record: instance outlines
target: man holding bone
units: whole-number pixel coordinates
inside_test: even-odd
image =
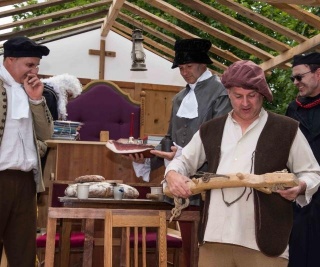
[[[253,174],[262,174],[275,172],[287,169],[298,177],[298,185],[269,194],[247,187],[226,188],[207,190],[203,207],[203,215],[201,220],[199,240],[200,245],[199,256],[199,267],[253,267],[288,266],[288,241],[292,225],[292,208],[291,201],[295,201],[302,206],[307,205],[318,188],[320,183],[320,168],[305,138],[299,129],[297,122],[289,118],[266,111],[262,106],[263,100],[272,101],[272,92],[268,86],[262,68],[250,61],[243,60],[235,62],[222,74],[222,83],[227,89],[233,109],[228,115],[215,118],[203,124],[187,146],[183,148],[181,156],[173,160],[166,168],[165,179],[171,194],[177,197],[188,198],[192,193],[189,186],[189,179],[204,162],[208,162],[208,169],[209,173],[226,174],[234,173]]]

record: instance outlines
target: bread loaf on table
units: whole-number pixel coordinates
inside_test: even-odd
[[[86,183],[81,183],[84,184],[89,184],[89,198],[113,198],[114,194],[113,195],[113,190],[114,184],[107,182],[88,182]],[[118,186],[122,186],[124,189],[124,193],[123,198],[126,199],[134,199],[139,197],[139,193],[137,189],[131,186],[124,184],[117,184]],[[77,197],[77,184],[70,184],[65,190],[65,196],[72,197]]]
[[[85,175],[83,176],[77,177],[75,180],[76,183],[95,182],[100,182],[105,181],[105,178],[103,176],[99,175]]]

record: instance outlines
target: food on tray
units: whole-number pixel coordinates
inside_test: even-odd
[[[131,143],[126,143],[118,141],[113,140],[109,140],[106,145],[107,147],[108,148],[115,153],[122,154],[127,154],[142,153],[145,158],[153,157],[154,155],[150,153],[150,150],[152,150],[156,148],[152,145],[141,144]]]

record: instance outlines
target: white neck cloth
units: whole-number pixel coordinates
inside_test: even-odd
[[[17,83],[3,65],[1,65],[0,68],[0,77],[6,85],[7,84],[11,89],[12,99],[11,108],[12,119],[16,119],[27,118],[29,117],[29,106],[28,97],[21,84]]]
[[[176,115],[182,118],[182,117],[186,118],[191,119],[198,117],[198,104],[194,90],[198,82],[205,80],[211,77],[212,73],[207,69],[198,79],[195,84],[189,84],[190,88],[190,90],[187,95],[183,98],[182,102]]]

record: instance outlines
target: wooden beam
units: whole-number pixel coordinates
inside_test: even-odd
[[[175,54],[173,50],[145,36],[144,37],[144,46],[146,43],[149,44],[151,46],[155,47],[154,48],[164,52],[172,57],[174,57],[174,53]],[[114,25],[114,27],[119,29],[124,32],[128,34],[129,36],[132,35],[132,30],[129,28],[117,22],[115,22]]]
[[[280,65],[290,61],[293,57],[295,55],[308,52],[314,50],[320,46],[320,34],[317,35],[301,44],[296,46],[276,57],[265,62],[261,64],[260,65],[263,70],[266,71],[272,70]]]
[[[200,29],[217,38],[239,49],[257,57],[263,60],[268,60],[274,57],[273,55],[249,43],[215,28],[200,20],[185,13],[171,5],[170,5],[164,1],[156,0],[148,0],[149,4],[173,16],[182,21]]]
[[[0,7],[4,6],[17,4],[23,2],[19,0],[1,0],[0,3]]]
[[[290,39],[292,39],[300,43],[305,41],[309,39],[308,38],[277,23],[255,12],[250,9],[245,7],[238,3],[233,1],[234,0],[217,0],[220,4],[225,6],[233,10],[243,16],[250,19],[255,22],[265,26],[266,27],[285,36]]]
[[[308,11],[303,9],[300,7],[296,5],[288,5],[280,3],[278,4],[279,3],[275,4],[271,4],[275,7],[282,10],[288,14],[294,17],[300,21],[305,23],[317,29],[320,29],[320,17]]]
[[[173,62],[173,58],[168,57],[163,53],[156,50],[152,48],[148,45],[144,44],[144,49],[148,50],[153,53],[171,62]],[[114,25],[112,28],[112,31],[127,39],[127,40],[131,40],[132,39],[131,35],[126,34],[126,32],[121,31],[123,30],[117,29]]]
[[[272,49],[279,52],[283,52],[291,48],[291,47],[255,29],[251,26],[247,25],[224,13],[198,0],[180,0],[178,1],[196,11],[197,11],[211,19],[220,22],[225,25],[229,28],[247,37],[247,38],[255,40],[263,45]]]
[[[39,40],[38,44],[39,43],[46,43],[46,41],[52,41],[50,40],[52,39],[48,40],[49,38],[56,39],[62,39],[69,36],[85,32],[90,31],[94,29],[98,29],[102,23],[103,19],[92,21],[82,24],[83,25],[78,25],[72,26],[58,30],[54,31],[50,31],[43,34],[37,35],[32,36],[31,39],[35,41]],[[0,44],[0,49],[3,45],[4,44]]]
[[[64,22],[66,25],[65,21],[68,19],[64,19],[61,17],[77,12],[95,8],[102,6],[102,2],[98,2],[78,7],[72,8],[51,13],[43,15],[32,17],[34,18],[25,19],[18,21],[6,24],[4,24],[0,25],[0,30],[3,30],[8,28],[12,28],[25,25],[26,24],[31,23],[33,24],[37,22],[41,22],[46,20],[50,20],[54,18],[59,18],[59,22]],[[93,16],[97,17],[99,13],[102,18],[103,11],[99,11],[99,12],[95,11],[95,12],[79,15],[75,17],[72,18],[74,19],[79,18],[84,19],[83,17],[87,18]],[[56,22],[48,23],[50,25],[57,22],[56,20]]]
[[[15,8],[11,8],[11,9],[0,12],[0,18],[20,14],[25,12],[29,12],[45,8],[53,6],[62,4],[73,1],[74,0],[50,0],[52,1],[48,1],[40,3],[29,5],[23,6],[25,7]],[[23,1],[19,1],[20,4]],[[110,1],[112,0],[108,0],[109,2]],[[107,1],[107,0],[103,0],[106,1]],[[1,7],[1,3],[0,5]]]
[[[101,35],[102,37],[106,37],[111,28],[112,28],[113,24],[117,17],[119,12],[125,1],[126,0],[113,0],[113,2],[110,7],[109,10],[107,17],[105,19],[103,24],[101,28]]]
[[[135,25],[140,28],[145,32],[152,35],[157,38],[173,46],[175,42],[175,39],[153,28],[140,22],[125,14],[121,12],[120,12],[118,16],[119,19],[124,21],[132,25]]]
[[[301,5],[316,6],[320,5],[320,0],[261,0],[261,2],[274,3],[279,3],[292,4]]]
[[[123,7],[130,12],[148,20],[156,25],[165,29],[168,31],[172,32],[176,35],[181,37],[182,38],[199,38],[199,36],[193,34],[161,18],[137,7],[126,1]],[[233,62],[237,61],[241,59],[229,51],[221,49],[214,45],[212,45],[210,49],[210,52],[230,61]],[[223,71],[226,67],[223,63],[215,60],[213,60],[213,65]]]
[[[44,26],[39,26],[28,28],[18,31],[11,32],[5,33],[0,35],[0,41],[4,41],[12,37],[19,36],[23,35],[31,37],[30,34],[35,34],[39,32],[42,32],[51,28],[59,27],[62,26],[70,24],[76,24],[90,18],[92,18],[93,14],[87,14],[85,15],[80,15],[80,16],[62,20],[43,25]],[[99,11],[94,14],[97,18],[101,13],[102,15],[103,11]]]

